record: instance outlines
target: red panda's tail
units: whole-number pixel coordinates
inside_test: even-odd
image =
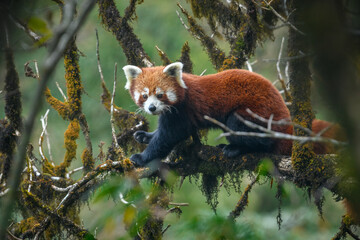
[[[314,119],[312,123],[312,132],[317,133],[324,131],[320,136],[330,138],[341,141],[346,141],[345,135],[342,129],[338,124],[334,124],[323,120]],[[292,145],[292,141],[288,140],[279,140],[275,150],[275,153],[287,155],[291,155]],[[318,154],[335,153],[336,151],[336,147],[328,143],[314,143],[314,152]],[[293,134],[293,126],[289,126],[286,130],[285,133],[289,134]]]
[[[315,119],[314,119],[312,123],[312,130],[314,133],[318,133],[322,131],[326,131],[320,135],[323,137],[330,138],[341,141],[345,141],[346,139],[345,135],[342,128],[338,124],[334,124],[326,121]],[[334,153],[336,152],[336,148],[332,145],[327,143],[314,143],[314,149],[315,153],[319,154]]]

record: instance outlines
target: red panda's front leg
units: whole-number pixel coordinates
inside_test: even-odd
[[[139,133],[139,135],[147,136],[151,135],[150,140],[147,147],[143,152],[139,154],[135,154],[131,156],[130,160],[139,166],[143,166],[152,161],[157,159],[159,160],[165,158],[178,143],[182,141],[187,139],[195,130],[190,122],[180,108],[159,115],[158,129],[152,133]]]
[[[148,132],[140,130],[134,133],[134,139],[138,142],[144,144],[149,144],[153,136],[156,132],[157,131],[152,132]]]

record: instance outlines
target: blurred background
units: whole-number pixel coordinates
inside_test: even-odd
[[[279,202],[276,198],[276,186],[265,180],[254,186],[249,196],[249,205],[236,223],[236,237],[246,239],[330,239],[338,230],[344,210],[342,204],[333,200],[330,192],[325,192],[324,214],[322,218],[306,192],[289,183],[284,184],[281,208],[283,222],[279,231],[276,218],[278,214]],[[104,151],[111,145],[111,131],[109,114],[102,105],[100,100],[101,90],[99,73],[97,68],[95,28],[99,33],[101,65],[107,86],[111,91],[113,85],[115,61],[118,65],[117,85],[115,103],[126,110],[135,111],[137,107],[124,88],[126,80],[121,68],[128,63],[119,44],[110,32],[105,31],[101,25],[96,6],[77,36],[77,45],[83,56],[79,59],[84,93],[82,97],[83,111],[88,120],[95,157],[99,152],[98,144],[104,141]],[[171,61],[175,61],[180,57],[181,47],[188,40],[190,48],[194,74],[199,74],[206,70],[206,74],[216,73],[202,47],[186,30],[176,14],[176,1],[159,0],[155,1],[146,1],[137,7],[137,20],[133,21],[133,27],[145,50],[156,65],[162,65],[155,46],[166,52]],[[241,195],[232,188],[221,187],[216,214],[208,205],[198,186],[200,180],[187,178],[179,190],[179,182],[173,189],[173,202],[189,203],[188,207],[182,207],[183,212],[180,217],[170,213],[165,219],[164,226],[171,225],[164,235],[164,239],[211,239],[215,236],[222,219],[226,217],[234,208]],[[95,192],[95,197],[82,207],[82,217],[84,225],[91,231],[96,231],[99,239],[129,239],[124,227],[122,202],[109,197],[97,198]],[[14,31],[18,31],[17,37],[10,39],[20,80],[23,103],[23,117],[26,118],[37,81],[24,76],[24,63],[36,59],[41,65],[47,49],[37,47],[14,27]],[[286,52],[286,27],[274,31],[274,38],[257,47],[256,51],[250,62],[254,71],[273,81],[277,80],[276,62],[279,52],[282,37],[285,37],[284,55]],[[23,21],[38,24],[45,24],[44,29],[52,29],[59,21],[58,5],[50,1],[38,1],[37,3],[30,1],[21,9]],[[68,124],[55,111],[50,109],[47,129],[50,136],[51,151],[53,162],[60,163],[64,157],[63,136]],[[49,86],[54,97],[63,99],[56,86],[56,81],[65,92],[64,68],[61,60]],[[314,106],[318,118],[332,120],[331,116],[314,89],[313,94]],[[31,141],[36,150],[42,129],[39,115]],[[81,166],[80,154],[85,145],[82,134],[79,135],[77,160],[72,163],[72,169]],[[221,131],[210,131],[206,143],[212,145],[222,143],[214,140]],[[2,89],[5,75],[4,54],[1,54],[0,79],[0,89]],[[120,14],[127,7],[128,1],[116,1]],[[244,172],[240,188],[243,190],[249,182],[248,174]],[[156,128],[157,117],[148,116],[152,129]],[[44,102],[41,112],[42,116],[50,106]],[[225,50],[230,48],[218,38],[219,45]],[[4,97],[0,95],[0,109],[4,109]],[[180,0],[181,5],[191,12],[185,0]],[[151,184],[146,180],[142,180],[145,189]],[[0,110],[0,119],[4,117],[4,111]],[[76,180],[82,173],[73,176]],[[117,177],[109,182],[116,183]],[[286,65],[281,65],[283,72]],[[206,22],[202,23],[206,30]],[[45,153],[47,148],[44,143]]]

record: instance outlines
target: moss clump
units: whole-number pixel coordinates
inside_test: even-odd
[[[162,239],[163,217],[158,211],[165,210],[169,203],[169,199],[165,190],[159,183],[155,183],[153,187],[152,191],[147,200],[147,204],[149,205],[149,215],[143,227],[141,228],[140,233],[141,236],[146,236],[146,239]]]
[[[81,98],[82,88],[80,72],[80,68],[78,63],[79,61],[79,57],[78,50],[75,43],[75,40],[73,40],[69,43],[69,47],[66,50],[64,54],[65,77],[66,81],[67,92],[68,100],[69,118],[70,120],[74,118],[80,114],[81,110]]]
[[[206,197],[206,201],[208,205],[209,204],[214,212],[216,212],[216,208],[219,202],[218,199],[218,193],[220,189],[219,186],[218,180],[216,176],[203,174],[202,177],[201,190],[205,197]]]
[[[187,73],[192,73],[193,71],[193,64],[190,57],[190,48],[188,42],[185,42],[185,43],[182,48],[181,52],[181,56],[179,60],[181,62],[184,64],[183,71]]]
[[[68,104],[61,101],[51,95],[51,93],[50,89],[46,88],[44,92],[45,98],[46,96],[46,101],[51,105],[53,109],[55,109],[62,118],[66,120],[69,115],[69,108]]]
[[[65,175],[66,170],[70,165],[72,161],[76,156],[77,145],[76,142],[79,136],[80,127],[79,122],[76,118],[69,123],[69,124],[67,129],[64,134],[64,142],[66,150],[64,160],[60,165],[55,168],[57,176],[61,176],[64,177]]]
[[[82,161],[83,165],[85,174],[86,173],[92,170],[93,170],[95,162],[90,152],[87,148],[85,148],[81,156]]]
[[[20,131],[22,124],[21,113],[22,109],[21,98],[21,94],[19,86],[19,77],[15,67],[13,55],[11,50],[8,47],[5,51],[6,65],[6,70],[7,70],[5,78],[5,84],[4,88],[5,92],[5,114],[9,121],[15,133],[16,130]]]
[[[151,64],[149,56],[145,52],[140,41],[134,33],[132,28],[127,21],[131,19],[126,16],[131,16],[136,12],[134,7],[133,12],[122,18],[119,13],[113,0],[98,0],[99,10],[99,15],[101,19],[102,23],[107,30],[111,31],[116,38],[120,45],[121,45],[127,59],[128,63],[137,66],[145,66],[145,63]]]
[[[21,110],[22,112],[21,95],[19,84],[19,77],[15,67],[13,54],[10,48],[6,48],[5,52],[6,68],[6,72],[4,89],[5,93],[5,114],[6,118],[0,122],[0,152],[2,155],[0,162],[0,168],[3,175],[2,181],[6,180],[10,171],[11,166],[11,162],[14,150],[16,146],[16,142],[22,127]]]

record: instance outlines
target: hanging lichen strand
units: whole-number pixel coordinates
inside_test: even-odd
[[[5,114],[6,118],[0,120],[0,170],[3,175],[0,179],[0,186],[7,180],[11,165],[11,161],[16,144],[17,139],[20,134],[21,129],[22,125],[21,114],[22,109],[21,100],[21,95],[19,87],[19,77],[15,67],[13,55],[11,49],[7,48],[5,51],[6,69],[5,84],[4,88],[5,94]]]
[[[98,0],[99,10],[99,14],[101,18],[102,23],[107,30],[112,32],[121,46],[125,54],[128,63],[137,66],[152,66],[151,60],[144,50],[141,43],[137,37],[134,33],[132,28],[127,21],[130,21],[135,13],[135,9],[136,3],[140,4],[142,1],[131,0],[129,7],[125,11],[125,16],[122,18],[119,13],[113,0]]]

